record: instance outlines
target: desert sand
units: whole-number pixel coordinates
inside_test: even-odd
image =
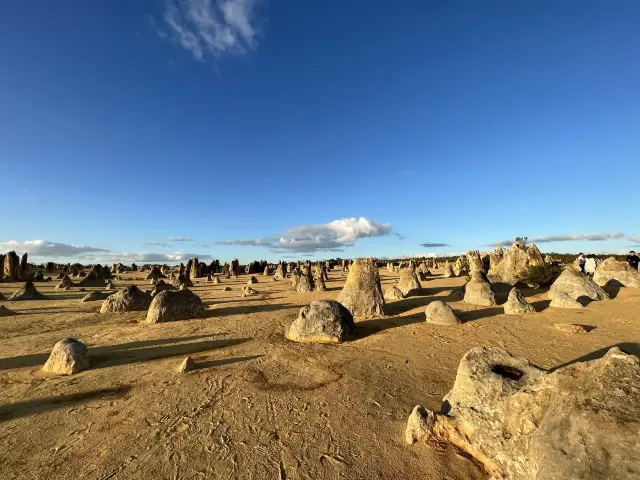
[[[438,411],[442,398],[453,384],[461,356],[475,346],[500,346],[546,369],[600,357],[613,345],[637,356],[640,352],[640,289],[607,290],[614,300],[592,303],[580,310],[550,308],[545,289],[521,289],[539,313],[532,315],[504,315],[502,307],[509,291],[496,294],[497,307],[474,307],[449,293],[466,282],[464,277],[443,278],[440,271],[422,283],[421,295],[387,302],[386,317],[357,320],[358,339],[338,345],[299,344],[285,340],[284,331],[297,317],[299,309],[317,299],[337,299],[346,278],[337,270],[329,272],[326,292],[293,293],[289,279],[275,282],[259,275],[256,296],[240,297],[250,275],[244,275],[214,284],[195,278],[193,290],[207,305],[205,318],[149,325],[139,324],[147,312],[99,313],[102,302],[79,302],[92,289],[55,290],[56,281],[35,284],[50,300],[0,302],[19,314],[0,318],[0,473],[2,479],[311,479],[486,479],[481,467],[451,446],[406,445],[403,438],[408,416],[416,404]],[[68,377],[41,372],[54,343],[70,336],[88,344],[92,368]],[[424,309],[434,299],[447,301],[464,324],[450,326],[426,324]],[[140,272],[130,272],[113,281],[118,289],[130,284],[151,288]],[[589,334],[570,334],[553,327],[560,322],[588,326]],[[380,270],[383,291],[397,282],[398,274]],[[196,361],[196,370],[181,374],[176,370],[187,355]],[[23,283],[0,283],[0,291],[8,298]]]

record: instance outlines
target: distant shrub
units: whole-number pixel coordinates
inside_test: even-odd
[[[548,282],[550,278],[550,273],[546,265],[537,265],[528,267],[527,270],[518,277],[518,281],[525,283],[529,285],[542,285]]]

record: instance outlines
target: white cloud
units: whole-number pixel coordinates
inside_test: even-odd
[[[126,263],[137,262],[142,263],[149,262],[157,262],[161,263],[186,261],[189,257],[196,256],[201,260],[208,260],[212,258],[210,254],[177,252],[165,253],[140,253],[114,252],[107,249],[85,246],[77,246],[43,240],[36,240],[21,242],[13,240],[0,244],[0,252],[5,253],[13,249],[20,255],[27,252],[30,258],[34,257],[44,261],[62,258],[73,258],[79,261],[90,263],[100,262],[105,263],[121,262]]]
[[[631,235],[627,237],[629,241],[634,243],[635,244],[640,244],[640,236]]]
[[[160,242],[144,242],[143,245],[148,246],[155,246],[168,247],[168,245]]]
[[[273,253],[300,253],[311,254],[322,251],[342,252],[344,248],[354,245],[356,241],[362,238],[385,236],[391,233],[391,224],[381,223],[365,218],[359,218],[346,218],[332,221],[326,224],[298,226],[290,228],[281,235],[261,238],[253,240],[230,240],[217,243],[223,245],[260,246],[270,248]]]
[[[30,256],[51,258],[60,257],[67,257],[85,254],[104,252],[108,252],[108,250],[100,248],[85,246],[68,245],[68,244],[52,242],[44,240],[38,240],[26,241],[22,243],[13,240],[6,243],[0,243],[0,251],[15,250],[21,253],[27,252]]]
[[[166,7],[164,13],[164,20],[172,39],[193,55],[195,59],[204,61],[209,57],[217,57],[227,54],[241,55],[256,48],[258,31],[255,0],[166,0]],[[158,31],[160,37],[166,36],[165,32]]]
[[[121,253],[117,252],[112,252],[105,255],[100,255],[98,258],[104,262],[113,263],[111,262],[134,263],[162,263],[185,262],[191,257],[197,257],[201,260],[211,260],[211,255],[207,254],[175,252],[171,253],[131,253],[125,252]]]
[[[402,255],[396,258],[405,258],[407,259],[412,258],[424,258],[422,257],[433,258],[456,257],[467,254],[467,252],[429,252],[427,253],[422,253]]]
[[[571,234],[547,236],[531,237],[528,238],[528,242],[540,243],[544,243],[568,241],[602,241],[612,239],[622,238],[625,235],[621,233],[598,233],[594,234]],[[485,246],[493,246],[497,245],[508,246],[512,244],[515,240],[504,240],[503,241],[486,244]]]
[[[184,242],[193,241],[193,239],[185,237],[177,236],[179,237],[168,237],[169,242],[170,241],[177,242]]]

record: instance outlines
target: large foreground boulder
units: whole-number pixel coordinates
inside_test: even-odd
[[[531,314],[536,312],[535,308],[529,303],[518,289],[514,287],[509,293],[507,301],[503,306],[505,314],[520,315]]]
[[[150,295],[142,291],[133,285],[131,285],[118,292],[111,295],[103,302],[100,313],[105,313],[109,312],[114,313],[118,313],[134,311],[146,311],[150,306],[152,299]]]
[[[451,443],[484,465],[491,478],[531,480],[561,480],[570,479],[593,480],[617,480],[640,478],[640,443],[637,436],[640,431],[640,359],[613,347],[602,359],[572,364],[549,373],[523,359],[497,347],[476,347],[465,354],[460,363],[453,389],[446,395],[440,412],[429,411],[419,406],[415,407],[408,421],[405,438],[408,443],[423,440]]]
[[[85,344],[73,338],[67,338],[56,343],[47,361],[43,367],[44,371],[58,374],[71,375],[90,368],[90,362],[88,350]]]
[[[379,274],[377,266],[374,260],[370,258],[357,258],[349,268],[347,279],[338,298],[338,302],[345,306],[354,316],[363,316],[384,315],[385,303],[381,288]]]
[[[12,301],[33,300],[46,300],[49,298],[38,291],[34,285],[32,281],[27,281],[22,287],[8,299]]]
[[[415,269],[411,267],[403,269],[400,273],[398,282],[397,287],[402,293],[405,297],[413,295],[417,295],[421,293],[421,285],[416,274]]]
[[[589,277],[571,266],[567,266],[551,286],[548,296],[552,300],[563,295],[577,301],[582,298],[587,298],[596,301],[610,299],[606,292]]]
[[[442,301],[436,300],[429,303],[425,310],[426,320],[427,323],[441,325],[454,325],[462,323],[455,315],[452,308],[446,303]]]
[[[480,270],[476,270],[471,275],[470,281],[466,283],[465,287],[464,302],[469,304],[483,306],[495,306],[496,304],[495,296],[491,288],[491,284],[486,279],[484,273]]]
[[[152,300],[145,322],[150,324],[191,319],[200,317],[204,313],[206,309],[200,297],[187,289],[175,291],[166,290],[159,293]]]
[[[298,342],[317,343],[338,343],[348,339],[355,338],[357,330],[351,312],[338,302],[330,300],[322,300],[313,302],[308,306],[302,307],[297,318],[288,329],[285,336],[290,340]]]
[[[605,286],[609,281],[613,280],[618,282],[625,287],[634,288],[640,288],[640,273],[632,267],[627,262],[621,261],[617,261],[614,257],[610,257],[601,262],[601,263],[596,269],[593,278],[594,282],[600,286]]]

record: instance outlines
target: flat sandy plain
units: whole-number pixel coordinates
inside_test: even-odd
[[[453,383],[460,357],[472,347],[497,344],[549,370],[570,362],[598,357],[614,344],[636,355],[640,354],[640,290],[621,288],[613,300],[592,303],[580,311],[549,308],[545,290],[522,291],[540,313],[524,317],[503,315],[502,307],[473,307],[450,295],[452,288],[462,285],[466,279],[435,277],[422,283],[423,295],[387,303],[388,315],[378,319],[357,319],[359,339],[340,345],[295,344],[284,339],[284,329],[296,318],[300,307],[318,299],[337,299],[345,278],[337,271],[331,271],[326,292],[294,293],[289,282],[258,276],[257,297],[240,298],[247,275],[215,285],[198,278],[193,289],[208,306],[206,318],[154,325],[139,325],[146,313],[99,314],[101,302],[79,303],[87,292],[54,290],[57,281],[35,284],[50,301],[1,302],[21,315],[0,318],[0,478],[7,479],[361,479],[485,479],[482,470],[452,447],[405,446],[403,436],[408,415],[417,403],[436,410]],[[51,376],[39,371],[55,343],[70,336],[88,344],[93,368],[73,376]],[[449,302],[465,324],[448,327],[425,324],[424,308],[433,298]],[[587,334],[571,335],[553,328],[554,323],[574,323],[596,327]],[[133,283],[145,289],[150,287],[136,271],[114,282],[117,288]],[[196,371],[180,375],[175,369],[188,354],[198,362]],[[397,275],[380,270],[384,290],[396,281]],[[22,285],[2,283],[0,290],[7,297]],[[506,292],[498,296],[498,303],[506,301]],[[228,284],[234,291],[221,291]]]

